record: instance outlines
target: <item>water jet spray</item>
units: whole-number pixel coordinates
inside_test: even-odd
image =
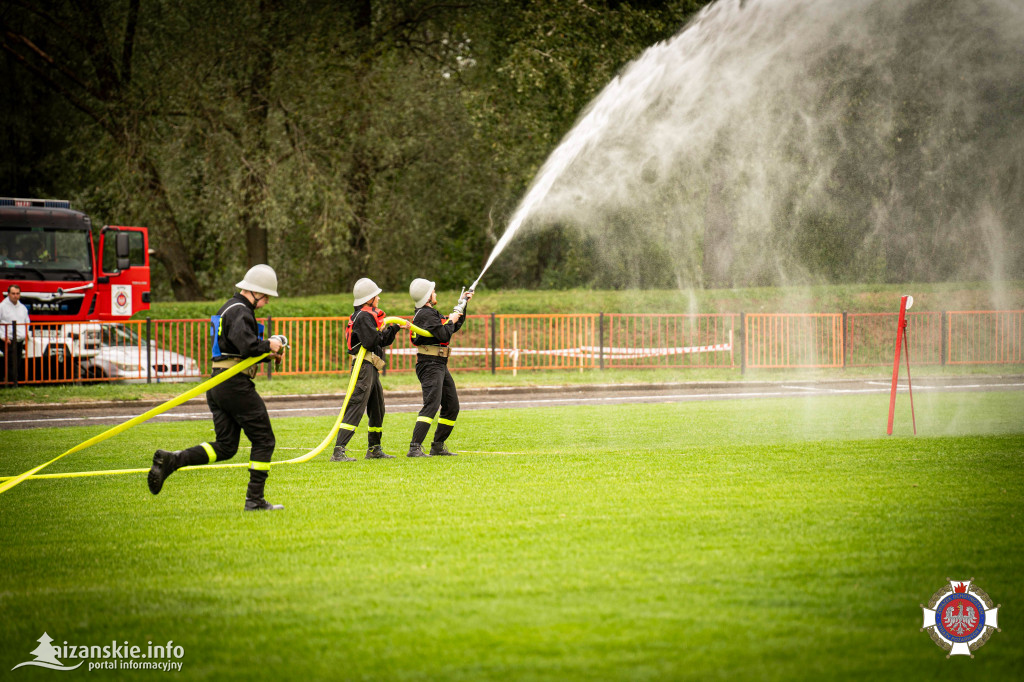
[[[1017,131],[1024,120],[1017,85],[1024,76],[1024,14],[1004,0],[977,0],[971,3],[937,3],[926,0],[720,0],[709,5],[677,35],[651,47],[621,71],[587,107],[538,172],[470,290],[520,231],[542,225],[564,225],[595,241],[599,255],[612,262],[647,262],[638,245],[653,245],[681,288],[781,285],[844,281],[967,279],[1009,280],[1024,262],[1021,179],[1017,170],[1024,145]]]

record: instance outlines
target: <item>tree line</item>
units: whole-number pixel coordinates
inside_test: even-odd
[[[457,288],[473,280],[536,172],[593,97],[644,49],[677,33],[708,0],[289,0],[90,0],[0,0],[0,66],[5,92],[0,115],[0,187],[5,195],[67,198],[101,224],[148,225],[154,254],[154,289],[158,299],[197,300],[223,295],[251,264],[266,262],[277,268],[283,291],[293,295],[344,292],[361,276],[370,276],[387,289],[403,289],[413,277],[428,276],[444,288]],[[679,268],[658,244],[642,243],[610,265],[602,256],[599,241],[567,225],[555,223],[525,235],[492,268],[488,280],[509,287],[674,286]],[[795,246],[816,273],[833,280],[885,278],[885,270],[872,263],[850,265],[825,253],[849,228],[832,213],[820,211],[806,220]],[[1009,196],[1021,186],[1019,157],[1015,176],[992,179]],[[712,208],[724,190],[711,177],[704,202]],[[838,190],[863,203],[868,192],[849,182]],[[745,284],[731,277],[706,284]],[[1000,126],[1020,126],[1020,115]],[[708,254],[716,237],[707,232]]]
[[[593,94],[643,48],[677,31],[703,2],[549,2],[542,0],[429,1],[227,0],[215,3],[150,0],[2,0],[0,10],[6,106],[0,120],[6,132],[0,144],[0,185],[13,194],[67,197],[101,223],[148,225],[155,254],[154,283],[157,293],[187,301],[218,295],[252,263],[271,262],[288,292],[317,293],[346,290],[357,277],[368,275],[393,288],[423,273],[452,288],[474,276],[533,174]]]

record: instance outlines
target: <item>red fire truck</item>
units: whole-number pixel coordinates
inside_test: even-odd
[[[21,302],[28,308],[32,323],[25,349],[25,365],[30,379],[78,379],[73,368],[99,350],[99,337],[94,324],[87,327],[75,324],[88,321],[121,321],[150,308],[150,276],[148,231],[146,227],[104,226],[98,233],[98,247],[94,249],[92,221],[88,215],[72,209],[68,201],[32,199],[0,198],[0,283],[5,297],[11,284],[21,288]]]

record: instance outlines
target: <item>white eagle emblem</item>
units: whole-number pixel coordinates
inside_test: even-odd
[[[951,631],[961,636],[966,632],[970,631],[977,625],[978,619],[976,611],[972,606],[968,606],[965,614],[964,603],[959,603],[957,614],[954,614],[954,606],[949,606],[946,610],[943,619],[944,625]]]

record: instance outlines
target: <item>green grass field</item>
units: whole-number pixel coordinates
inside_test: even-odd
[[[461,457],[329,464],[323,456],[305,464],[274,466],[266,496],[287,506],[283,513],[243,514],[245,470],[178,472],[156,498],[147,493],[144,475],[27,481],[0,496],[0,671],[29,660],[44,630],[59,644],[166,643],[182,646],[184,679],[588,680],[1013,679],[1024,664],[1024,531],[1024,393],[920,393],[915,397],[919,436],[910,436],[910,411],[901,399],[895,437],[884,437],[887,395],[464,412],[451,442]],[[972,578],[1001,605],[1000,628],[972,659],[946,656],[922,631],[920,606],[949,578]],[[209,421],[143,426],[51,465],[51,472],[146,466],[155,446],[181,448],[213,436]],[[0,431],[0,475],[17,475],[104,428]],[[331,419],[277,419],[278,460],[295,456],[319,443]],[[400,455],[415,415],[388,416],[384,447]],[[57,672],[27,666],[6,674],[12,679],[51,679]],[[146,678],[155,672],[102,672],[102,678]]]

